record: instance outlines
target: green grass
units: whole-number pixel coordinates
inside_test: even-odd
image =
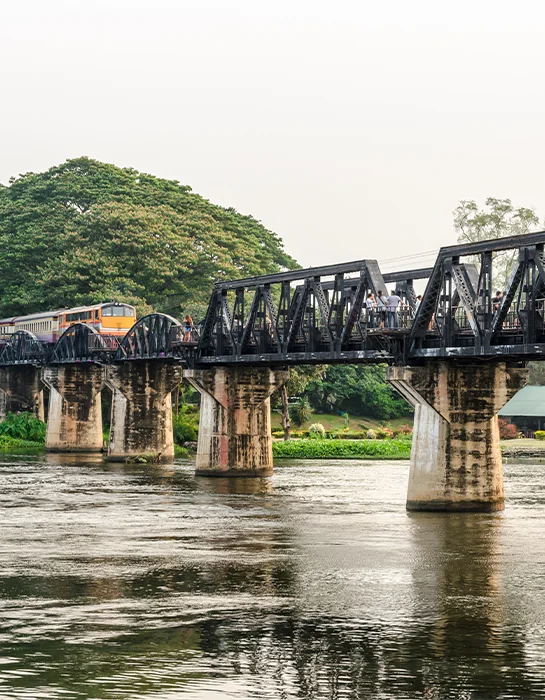
[[[529,448],[533,450],[543,450],[545,453],[545,441],[527,438],[516,438],[518,439],[506,440],[500,440],[501,449],[508,448],[514,449],[519,448]]]
[[[42,442],[33,441],[14,438],[4,435],[0,435],[0,453],[13,454],[38,454],[44,451],[44,443]]]
[[[287,441],[277,441],[273,443],[273,455],[277,458],[318,459],[336,458],[353,459],[410,459],[411,441],[404,439],[382,440],[344,440],[336,439],[316,440],[298,439]]]
[[[360,416],[349,416],[348,426],[350,431],[360,432],[364,430],[371,429],[375,430],[380,427],[397,428],[408,424],[412,426],[412,417],[407,416],[390,420],[381,420]],[[345,427],[345,418],[340,415],[312,413],[311,418],[300,428],[292,423],[292,430],[308,430],[309,426],[314,423],[321,423],[328,432],[337,431],[342,431]],[[273,410],[271,416],[271,421],[272,429],[277,430],[281,428],[281,415],[277,410]]]

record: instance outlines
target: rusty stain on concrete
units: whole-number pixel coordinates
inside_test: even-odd
[[[44,367],[43,380],[50,390],[46,443],[46,450],[56,452],[100,452],[103,447],[101,393],[104,383],[104,370],[101,366],[93,364],[68,364],[63,365]]]
[[[527,369],[509,367],[505,363],[465,364],[443,362],[429,363],[421,367],[389,367],[387,379],[415,408],[415,416],[407,504],[408,510],[455,510],[490,511],[503,509],[504,500],[502,466],[497,413],[527,381]]]
[[[270,416],[270,397],[288,378],[288,370],[257,367],[219,367],[211,370],[188,370],[184,375],[201,394],[201,409],[196,469],[196,474],[218,476],[256,476],[271,475],[273,468],[271,427]]]
[[[167,462],[174,460],[174,446],[172,426],[172,410],[171,393],[182,381],[183,371],[181,366],[165,362],[143,361],[135,361],[111,365],[106,368],[105,382],[112,390],[112,414],[108,460],[121,461],[138,456],[153,457],[154,461]]]
[[[41,378],[41,368],[29,365],[0,366],[0,421],[5,418],[6,413],[11,412],[29,411],[42,420],[44,419],[43,386]]]

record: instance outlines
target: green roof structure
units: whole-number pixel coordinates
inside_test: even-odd
[[[526,386],[517,393],[499,412],[499,416],[518,417],[534,417],[545,418],[545,386]]]

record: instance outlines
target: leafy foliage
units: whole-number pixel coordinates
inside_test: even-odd
[[[535,437],[536,439],[541,441],[545,440],[545,431],[539,430],[537,431],[535,431]]]
[[[320,423],[313,423],[309,428],[309,437],[312,439],[322,439],[325,437],[326,433],[324,426]]]
[[[322,378],[314,379],[309,383],[306,394],[313,408],[319,412],[341,411],[360,416],[369,416],[387,420],[409,414],[412,409],[386,382],[386,367],[382,365],[329,365]]]
[[[312,409],[309,402],[307,398],[301,397],[297,402],[290,407],[290,416],[294,424],[298,426],[302,426],[303,424],[309,420],[312,414]]]
[[[291,440],[273,442],[273,455],[277,458],[300,458],[305,459],[348,458],[399,459],[406,459],[410,457],[411,444],[410,440]]]
[[[7,413],[6,417],[0,424],[0,436],[4,436],[15,439],[36,442],[45,443],[46,431],[46,424],[42,421],[30,413]]]
[[[97,302],[111,299],[135,304],[141,314],[152,309],[177,314],[186,309],[196,317],[204,313],[213,282],[218,279],[262,274],[296,266],[295,261],[284,252],[281,240],[252,217],[212,204],[180,183],[82,157],[37,174],[29,173],[12,179],[9,186],[0,188],[0,315],[6,316]]]
[[[44,443],[42,442],[19,439],[11,437],[7,435],[0,435],[0,453],[25,454],[36,454],[42,452],[44,449]]]
[[[539,361],[529,362],[528,367],[529,372],[528,377],[528,384],[541,386],[545,385],[545,362]]]
[[[474,200],[462,201],[454,212],[454,226],[457,233],[459,243],[468,243],[524,234],[537,229],[540,223],[539,218],[533,209],[524,207],[515,208],[509,199],[486,198],[484,209],[480,209]],[[514,261],[518,256],[518,251],[504,251],[496,254],[494,260],[494,285],[500,290],[505,290]]]
[[[196,414],[190,410],[188,406],[184,404],[178,414],[173,414],[173,426],[174,440],[177,445],[182,445],[187,442],[194,442],[197,440],[198,432],[198,424]]]
[[[517,438],[519,432],[517,426],[509,422],[504,419],[500,418],[499,421],[499,425],[500,439],[506,440],[513,439]]]

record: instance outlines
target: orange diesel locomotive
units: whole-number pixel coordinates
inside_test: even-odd
[[[26,330],[32,333],[41,341],[47,343],[55,343],[67,328],[76,323],[86,323],[102,335],[123,337],[136,321],[136,311],[134,307],[126,304],[108,302],[94,305],[8,318],[0,320],[0,339],[20,330]]]

